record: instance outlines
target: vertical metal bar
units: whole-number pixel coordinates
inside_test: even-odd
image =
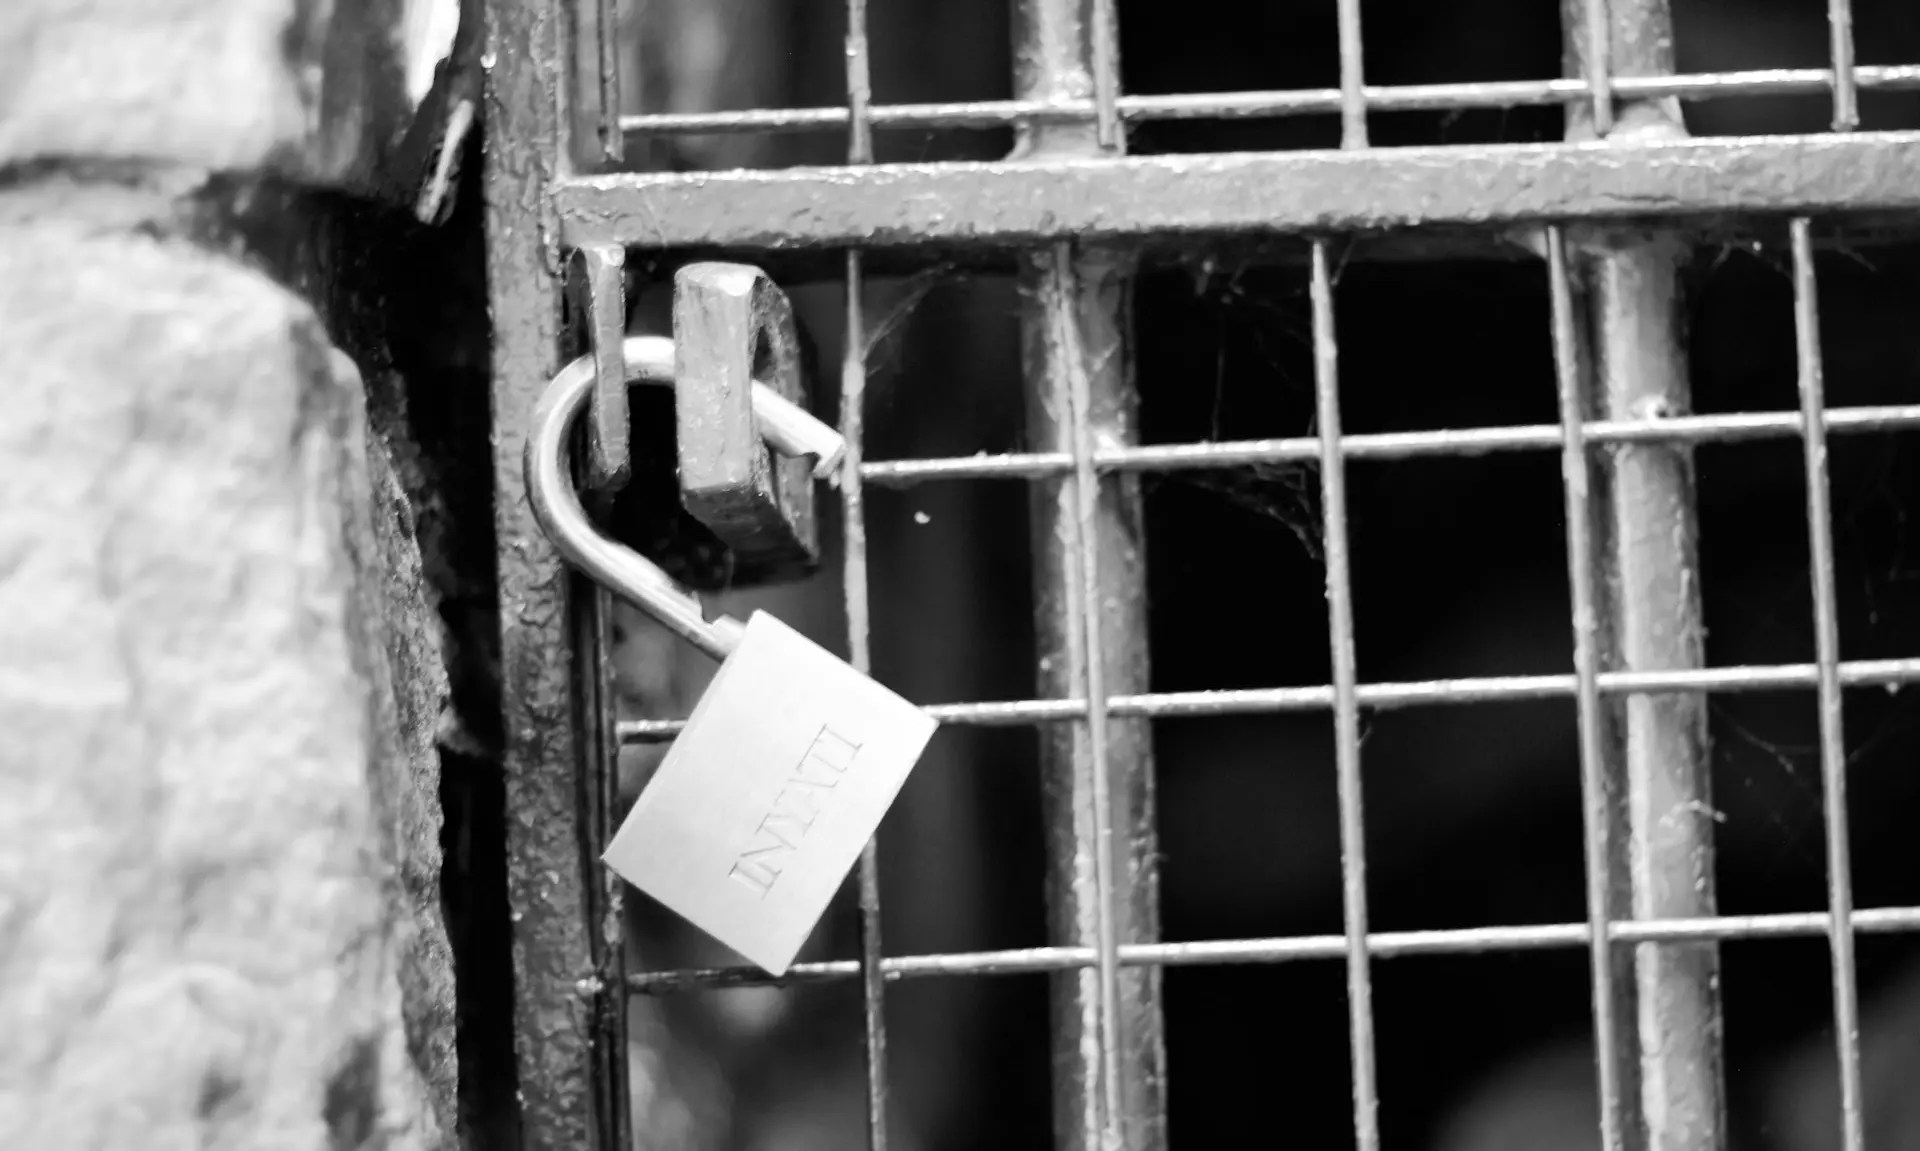
[[[1577,23],[1584,30],[1585,49],[1579,74],[1586,80],[1590,95],[1590,116],[1592,135],[1602,139],[1611,132],[1613,124],[1613,104],[1611,84],[1610,22],[1608,18],[1608,0],[1583,0],[1584,6],[1576,22],[1572,6],[1578,0],[1569,0],[1563,7],[1566,38],[1570,47],[1578,42],[1573,30]],[[1576,116],[1570,107],[1568,117],[1570,137]]]
[[[842,370],[841,429],[846,445],[842,478],[844,538],[843,569],[850,661],[861,672],[871,671],[870,620],[864,495],[859,467],[863,456],[864,395],[867,375],[861,255],[856,249],[846,255],[846,315]],[[857,869],[869,1138],[872,1151],[887,1151],[888,1076],[881,910],[876,836],[864,846]],[[846,69],[850,119],[848,154],[850,165],[870,164],[873,159],[870,106],[870,67],[865,0],[847,0]]]
[[[619,123],[622,110],[619,25],[616,0],[593,0],[597,10],[596,24],[598,55],[598,100],[599,122],[597,126],[602,160],[616,165],[624,160],[624,135]]]
[[[1829,877],[1830,948],[1832,953],[1835,1030],[1841,1092],[1843,1144],[1845,1151],[1863,1151],[1863,1127],[1857,986],[1852,917],[1853,895],[1851,878],[1842,695],[1838,667],[1840,657],[1826,442],[1825,411],[1816,286],[1809,221],[1799,217],[1791,223],[1796,335],[1814,603],[1820,739]]]
[[[1120,86],[1118,51],[1118,24],[1114,0],[1092,0],[1091,47],[1096,113],[1096,140],[1101,149],[1113,152],[1123,151],[1122,125],[1117,104]]]
[[[848,158],[851,165],[864,165],[873,162],[872,128],[870,119],[871,83],[866,0],[847,0],[847,30],[845,46],[849,120]]]
[[[1087,750],[1084,786],[1091,800],[1092,848],[1095,895],[1092,908],[1095,931],[1102,1146],[1123,1147],[1121,1130],[1125,1109],[1120,1061],[1122,1037],[1119,1004],[1117,915],[1112,905],[1114,896],[1112,815],[1107,750],[1107,695],[1101,619],[1102,594],[1095,534],[1100,510],[1099,476],[1095,470],[1090,387],[1075,317],[1058,309],[1049,316],[1057,326],[1054,338],[1063,355],[1054,376],[1054,403],[1067,411],[1070,448],[1074,465],[1071,486],[1075,507],[1070,519],[1069,567],[1081,586],[1079,633],[1084,694],[1087,701]],[[1075,292],[1071,243],[1056,243],[1050,266],[1055,298],[1072,298]]]
[[[626,320],[624,281],[625,248],[620,245],[589,245],[578,252],[585,278],[586,313],[596,377],[588,427],[588,485],[595,491],[616,490],[627,482],[630,473],[629,410],[624,343]]]
[[[1668,0],[1562,0],[1564,74],[1585,80],[1593,97],[1588,103],[1567,105],[1566,137],[1571,140],[1607,139],[1628,131],[1637,136],[1685,136],[1682,108],[1676,98],[1632,98],[1616,101],[1612,81],[1618,77],[1642,78],[1671,75],[1674,67],[1672,16]]]
[[[1018,0],[1014,13],[1014,89],[1018,99],[1056,103],[1083,100],[1090,89],[1096,96],[1096,123],[1089,126],[1083,121],[1030,121],[1019,124],[1016,154],[1045,154],[1051,156],[1086,156],[1125,152],[1125,136],[1118,131],[1117,104],[1103,113],[1099,95],[1106,90],[1117,102],[1117,54],[1111,0]],[[1114,121],[1103,130],[1104,118]]]
[[[1342,120],[1342,147],[1351,149],[1368,147],[1368,136],[1364,78],[1360,0],[1338,0],[1338,33],[1340,60],[1340,81]]]
[[[1336,759],[1341,829],[1343,893],[1355,1130],[1357,1151],[1376,1151],[1379,1145],[1374,1030],[1367,935],[1368,921],[1355,637],[1341,433],[1336,336],[1326,242],[1316,240],[1312,246],[1311,290],[1316,378],[1316,419],[1319,426],[1325,561],[1336,725]]]
[[[624,155],[623,133],[619,130],[620,88],[618,65],[618,27],[614,0],[568,0],[561,12],[564,58],[569,61],[561,84],[554,90],[560,104],[562,133],[559,154],[568,171],[596,171]]]
[[[588,743],[584,753],[586,813],[584,820],[590,881],[587,886],[587,913],[596,930],[590,942],[594,978],[586,982],[592,1015],[595,1086],[606,1133],[604,1147],[617,1150],[632,1147],[627,1042],[626,956],[622,910],[623,883],[617,875],[597,862],[614,831],[619,798],[617,710],[612,653],[613,596],[605,587],[581,581],[580,647],[582,657],[579,729]]]
[[[1682,444],[1616,445],[1609,453],[1603,615],[1609,629],[1608,668],[1634,672],[1698,669],[1705,666],[1691,451]],[[1608,773],[1624,785],[1628,890],[1624,894],[1634,919],[1711,917],[1716,911],[1710,757],[1705,698],[1698,693],[1629,696],[1615,703]],[[1713,1148],[1724,1142],[1722,1025],[1716,943],[1638,944],[1633,951],[1641,1105],[1648,1146],[1656,1151]],[[1686,248],[1677,236],[1631,241],[1593,257],[1590,268],[1596,372],[1602,419],[1649,419],[1691,414],[1678,270]]]
[[[1091,443],[1134,442],[1134,405],[1123,334],[1126,271],[1115,262],[1061,244],[1048,254],[1030,256],[1023,272],[1023,335],[1030,437],[1048,449],[1075,453],[1076,472],[1065,481],[1044,481],[1035,491],[1036,607],[1042,695],[1089,698],[1087,719],[1041,732],[1049,859],[1048,897],[1055,941],[1099,949],[1097,966],[1057,977],[1055,995],[1055,1112],[1058,1143],[1067,1148],[1147,1148],[1164,1146],[1164,1057],[1158,1002],[1158,969],[1120,969],[1110,947],[1157,938],[1158,916],[1149,723],[1106,716],[1105,697],[1144,689],[1148,678],[1138,482],[1133,477],[1091,478]]]
[[[1636,919],[1710,917],[1716,909],[1710,760],[1705,702],[1700,694],[1675,693],[1607,701],[1600,724],[1601,773],[1609,792],[1608,914]],[[1691,450],[1682,443],[1613,446],[1602,459],[1603,484],[1587,495],[1594,557],[1600,564],[1593,587],[1599,668],[1632,672],[1696,669],[1705,666]],[[1628,955],[1605,952],[1610,965],[1630,960],[1632,980],[1611,995],[1615,1035],[1633,1040],[1608,1053],[1620,1101],[1638,1101],[1637,1113],[1618,1116],[1615,1133],[1624,1146],[1670,1151],[1720,1147],[1725,1139],[1718,945],[1710,942],[1636,945]],[[1584,417],[1655,420],[1690,414],[1690,392],[1679,269],[1691,250],[1682,234],[1592,228],[1577,232],[1578,260],[1568,263],[1561,235],[1563,270],[1580,278],[1567,295],[1585,306],[1575,330],[1576,365],[1591,382]],[[1563,7],[1570,72],[1640,77],[1673,72],[1672,23],[1667,0],[1613,0],[1605,5],[1569,0]],[[1587,126],[1569,109],[1568,135],[1614,141],[1683,137],[1685,132],[1676,100],[1628,100],[1615,107],[1610,99]]]
[[[578,981],[576,991],[587,1003],[594,1116],[601,1147],[630,1147],[630,1086],[627,1061],[627,1006],[621,879],[597,862],[611,837],[618,804],[618,735],[612,659],[612,595],[604,588],[568,570],[575,657],[573,728],[579,745],[578,797],[585,878],[583,905],[589,929],[591,975]],[[572,477],[592,515],[603,515],[630,472],[625,337],[624,247],[613,244],[588,246],[572,254],[573,265],[583,274],[563,305],[559,348],[561,359],[590,354],[595,366],[594,394],[588,417],[573,433]]]
[[[1565,239],[1560,227],[1549,227],[1547,237],[1555,367],[1563,441],[1563,471],[1573,623],[1588,919],[1591,936],[1591,985],[1602,1140],[1605,1151],[1621,1151],[1625,1144],[1614,961],[1610,936],[1613,805],[1607,794],[1602,704],[1598,688],[1600,633],[1595,577],[1590,471],[1584,439],[1585,405],[1582,386],[1581,353]]]
[[[847,446],[842,474],[844,538],[843,566],[850,662],[863,673],[871,670],[867,553],[863,487],[858,470],[863,456],[863,405],[866,376],[865,333],[862,305],[863,277],[859,253],[848,252],[846,270],[846,343],[842,369],[841,430]],[[861,961],[870,1148],[882,1151],[888,1146],[887,1125],[888,1086],[880,900],[876,835],[862,850],[858,872]]]
[[[1852,9],[1851,0],[1829,0],[1830,54],[1833,73],[1833,129],[1838,132],[1850,132],[1857,128],[1859,122]]]
[[[534,521],[525,497],[522,457],[527,417],[558,363],[561,286],[546,184],[560,164],[561,112],[555,97],[566,71],[560,47],[561,14],[556,0],[487,0],[486,165],[488,279],[493,330],[493,430],[504,712],[508,891],[514,926],[513,952],[522,1139],[531,1151],[612,1151],[605,1101],[595,1097],[596,1044],[600,1034],[578,985],[595,977],[587,876],[590,829],[583,825],[580,785],[585,749],[576,724],[576,649],[567,570]]]
[[[1067,1149],[1164,1148],[1164,1053],[1157,968],[1119,968],[1117,944],[1157,940],[1159,916],[1150,722],[1109,717],[1104,706],[1108,694],[1139,692],[1148,687],[1142,511],[1137,477],[1094,475],[1092,448],[1138,442],[1130,350],[1131,258],[1121,253],[1063,244],[1023,257],[1019,284],[1029,437],[1037,449],[1067,452],[1077,461],[1074,474],[1035,485],[1033,522],[1040,695],[1089,698],[1087,718],[1041,731],[1050,931],[1055,942],[1097,949],[1096,966],[1054,977],[1054,1095],[1056,1143]],[[1015,90],[1020,99],[1057,100],[1096,89],[1104,6],[1094,0],[1021,0],[1015,19]],[[1096,126],[1064,122],[1022,124],[1016,154],[1081,157],[1124,148],[1123,137],[1103,145]]]

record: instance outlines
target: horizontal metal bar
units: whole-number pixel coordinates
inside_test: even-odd
[[[1468,457],[1504,451],[1558,449],[1560,433],[1557,424],[1532,425],[1351,435],[1342,437],[1339,448],[1345,459],[1403,459],[1425,457]],[[1318,462],[1319,440],[1313,436],[1277,439],[1110,448],[1095,452],[1095,465],[1103,471],[1168,472],[1265,464]],[[1726,443],[1797,437],[1802,421],[1797,411],[1698,415],[1651,420],[1588,421],[1584,438],[1595,444],[1679,442]],[[1056,452],[868,462],[861,466],[862,479],[875,486],[902,487],[937,480],[986,479],[1034,479],[1061,475],[1073,466],[1069,455]],[[1825,423],[1830,432],[1843,433],[1920,428],[1920,404],[1828,409]]]
[[[1071,237],[1083,242],[1246,233],[1253,235],[1378,231],[1422,225],[1515,225],[1570,218],[1627,220],[1753,213],[1799,214],[1920,210],[1920,132],[1606,143],[1494,145],[1097,158],[1050,157],[1028,160],[581,176],[556,183],[554,199],[567,245],[619,242],[657,248],[712,246],[758,250],[814,247],[1019,246]]]
[[[1588,946],[1591,928],[1585,923],[1372,933],[1368,937],[1368,954],[1382,958],[1560,949]],[[1340,958],[1348,945],[1341,934],[1292,937],[1120,945],[1120,962],[1125,966],[1190,966],[1269,963]],[[1710,918],[1614,921],[1608,929],[1612,942],[1622,945],[1716,940],[1758,940],[1824,936],[1830,919],[1824,911]],[[1089,967],[1096,961],[1094,947],[1042,947],[996,951],[893,957],[882,961],[886,979],[1040,973]],[[778,979],[750,966],[663,971],[628,975],[627,987],[634,994],[659,994],[698,989],[814,983],[855,977],[860,971],[856,960],[797,963]],[[1854,930],[1867,933],[1920,932],[1920,907],[1891,907],[1854,912]]]
[[[1119,114],[1126,121],[1274,118],[1341,111],[1339,88],[1121,96],[1118,101]],[[1455,111],[1563,104],[1587,98],[1589,91],[1583,79],[1532,80],[1362,87],[1367,111]],[[1688,100],[1791,94],[1824,94],[1833,90],[1833,73],[1825,69],[1770,69],[1684,75],[1614,78],[1611,89],[1622,98],[1675,97]],[[1037,119],[1091,120],[1095,114],[1094,101],[997,100],[872,106],[868,119],[873,127],[891,129],[994,128]],[[674,135],[823,130],[847,127],[850,121],[846,107],[773,108],[697,113],[659,113],[621,117],[621,127],[628,134]],[[1920,65],[1859,67],[1853,72],[1858,88],[1872,90],[1920,90]]]
[[[1334,691],[1328,684],[1296,687],[1110,695],[1107,710],[1109,715],[1157,718],[1186,718],[1325,710],[1333,707]],[[1364,708],[1383,709],[1417,706],[1573,698],[1577,687],[1574,674],[1549,675],[1465,678],[1358,685],[1358,701]],[[1602,695],[1785,690],[1818,686],[1815,663],[1637,672],[1603,672],[1598,680]],[[924,710],[943,724],[978,726],[1022,726],[1079,719],[1087,713],[1083,699],[1050,699],[925,705]],[[1881,687],[1893,690],[1920,681],[1920,658],[1845,662],[1838,666],[1843,688]],[[619,729],[622,744],[657,742],[671,738],[685,726],[684,720],[623,721]]]

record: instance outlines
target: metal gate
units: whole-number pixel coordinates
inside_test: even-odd
[[[1129,97],[1120,90],[1114,0],[1017,0],[1014,100],[884,107],[870,101],[865,0],[848,0],[845,107],[622,118],[612,53],[613,0],[489,0],[487,173],[511,884],[524,1133],[531,1148],[627,1147],[623,1006],[627,995],[759,982],[755,970],[625,971],[612,878],[596,862],[612,820],[612,759],[620,742],[671,737],[677,723],[615,724],[609,703],[606,597],[571,579],[530,518],[521,471],[523,421],[573,338],[561,305],[564,261],[573,250],[720,252],[752,262],[815,252],[845,261],[849,358],[841,365],[846,604],[852,662],[869,662],[865,487],[993,478],[1033,482],[1044,495],[1033,533],[1047,601],[1039,698],[931,708],[943,723],[1039,727],[1054,798],[1047,883],[1060,913],[1052,946],[1005,952],[884,957],[873,849],[859,868],[860,958],[797,965],[788,981],[854,979],[864,988],[871,1146],[886,1147],[887,1041],[880,1008],[892,979],[1062,972],[1055,1016],[1056,1140],[1065,1147],[1165,1145],[1159,970],[1165,966],[1331,959],[1345,964],[1355,1142],[1379,1147],[1370,962],[1386,956],[1548,948],[1587,949],[1604,1146],[1712,1147],[1724,1144],[1717,941],[1815,935],[1829,940],[1845,1148],[1862,1148],[1855,933],[1920,930],[1920,907],[1855,909],[1849,865],[1841,691],[1920,681],[1920,658],[1847,662],[1838,650],[1827,437],[1920,426],[1920,405],[1831,408],[1824,402],[1814,247],[1824,231],[1869,228],[1920,208],[1920,134],[1857,132],[1860,91],[1920,88],[1920,66],[1855,66],[1849,0],[1830,0],[1831,67],[1676,76],[1667,0],[1562,0],[1569,79],[1380,88],[1364,82],[1359,0],[1339,0],[1339,89]],[[1561,925],[1372,933],[1360,794],[1362,710],[1565,697],[1578,703],[1588,920]],[[1576,659],[1565,675],[1362,683],[1355,666],[1345,461],[1552,452],[1561,457]],[[1277,711],[1327,712],[1336,734],[1345,931],[1337,936],[1158,942],[1148,719]],[[1319,466],[1332,682],[1266,690],[1150,692],[1144,678],[1139,475],[1305,462]],[[1417,260],[1453,246],[1504,243],[1532,248],[1549,284],[1558,424],[1342,436],[1333,267],[1355,251]],[[1280,263],[1305,258],[1311,301],[1316,435],[1291,439],[1140,446],[1135,436],[1125,283],[1142,251],[1255,236]],[[1017,252],[1033,451],[956,459],[866,460],[863,453],[862,262],[909,250]],[[1701,694],[1788,688],[1818,695],[1829,908],[1798,915],[1723,917],[1715,909]],[[1701,636],[1690,476],[1692,445],[1770,438],[1803,441],[1817,655],[1809,664],[1706,667]],[[1675,311],[1677,262],[1708,233],[1782,247],[1792,270],[1800,410],[1692,416]],[[681,174],[621,172],[628,137],[774,129],[845,130],[844,167]],[[1125,156],[1126,126],[1159,119],[1279,117],[1338,113],[1339,151]],[[1370,148],[1370,112],[1564,106],[1569,139],[1550,145]],[[1809,136],[1687,139],[1677,112],[1682,98],[1830,93],[1832,132]],[[1022,145],[1008,162],[872,165],[875,128],[1012,125]]]

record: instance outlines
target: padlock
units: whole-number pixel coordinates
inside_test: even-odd
[[[698,598],[654,564],[594,530],[569,479],[568,441],[595,382],[592,357],[582,357],[558,373],[536,407],[523,461],[534,517],[561,555],[594,579],[723,662],[602,858],[624,879],[775,977],[784,973],[820,919],[931,739],[937,723],[921,710],[763,611],[752,612],[744,626],[724,615],[708,622]],[[830,444],[831,431],[774,395],[755,389],[755,405],[778,414],[762,422],[780,450]],[[670,371],[672,350],[663,339],[642,337],[625,342],[626,367],[638,378],[656,379]]]

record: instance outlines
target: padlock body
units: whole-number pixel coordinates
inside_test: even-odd
[[[937,723],[916,707],[763,611],[748,619],[740,645],[727,657],[602,858],[623,878],[771,975],[784,974],[825,911],[927,745]]]

